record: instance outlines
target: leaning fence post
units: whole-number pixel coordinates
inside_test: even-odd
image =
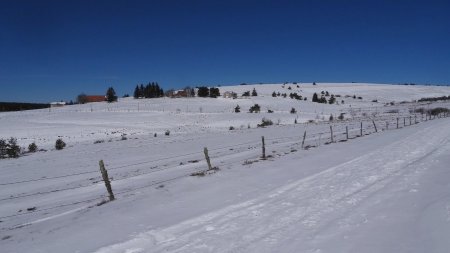
[[[262,159],[265,159],[266,158],[265,153],[265,143],[264,136],[262,136]]]
[[[212,170],[212,168],[209,155],[208,154],[208,150],[205,146],[204,149],[204,151],[206,162],[207,160],[208,170]]]
[[[302,143],[302,148],[303,150],[304,146],[306,135],[306,129],[304,132]]]
[[[110,183],[107,171],[105,168],[105,166],[103,160],[100,160],[99,163],[99,165],[103,180],[105,184],[107,191],[109,195],[109,200],[112,201],[115,199],[111,186],[111,183]]]
[[[373,119],[372,121],[376,132],[377,132],[377,128],[375,123]]]
[[[331,124],[330,126],[331,140],[332,144],[334,141],[333,134],[333,130]]]
[[[346,126],[346,140],[350,139],[349,138],[348,130],[348,126]]]

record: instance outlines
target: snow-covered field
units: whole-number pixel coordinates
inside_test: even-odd
[[[0,160],[0,252],[447,252],[450,247],[447,237],[450,232],[450,158],[450,118],[427,119],[424,115],[411,113],[416,108],[450,107],[448,102],[414,103],[418,98],[450,95],[450,87],[361,84],[319,84],[315,86],[308,84],[274,84],[219,87],[221,92],[233,91],[239,94],[256,89],[258,96],[246,98],[196,98],[122,99],[117,103],[96,103],[41,110],[0,113],[0,138],[17,137],[20,145],[25,146],[34,141],[39,147],[47,150],[12,159]],[[98,168],[99,159],[105,161],[116,200],[99,206],[108,197]],[[312,93],[323,91],[340,96],[338,105],[311,103]],[[219,168],[218,172],[202,177],[189,176],[194,172],[206,170],[203,147],[208,147],[212,165]],[[295,92],[309,99],[305,101],[271,96],[273,91],[283,93]],[[56,138],[61,138],[68,144],[64,150],[57,151],[53,148]],[[256,128],[263,117],[273,121],[274,125],[264,128]],[[261,114],[247,114],[249,107],[256,103],[261,106]],[[265,137],[267,160],[261,160],[261,136]],[[328,122],[330,114],[335,118],[344,112],[344,120]],[[241,107],[241,113],[233,113],[237,104]],[[306,139],[302,150],[302,139],[306,130]],[[289,113],[292,107],[298,110],[296,114]],[[331,139],[330,125],[333,129],[333,144]],[[359,138],[362,124],[364,137]],[[349,131],[349,141],[346,136],[346,126]],[[163,135],[169,129],[170,136]]]

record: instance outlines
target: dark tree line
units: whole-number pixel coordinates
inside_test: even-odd
[[[17,140],[16,139],[11,137],[9,140],[6,140],[0,139],[0,159],[11,158],[15,158],[19,157],[21,149],[20,148],[17,144]]]
[[[197,93],[198,97],[210,97],[215,98],[220,96],[220,92],[219,88],[212,87],[210,88],[203,86],[202,87],[198,87],[198,89]]]
[[[419,102],[434,101],[446,100],[450,100],[450,96],[442,96],[440,97],[434,97],[422,98],[417,101]]]
[[[50,104],[46,104],[28,103],[24,103],[4,102],[0,102],[0,111],[14,111],[29,110],[40,109],[49,108],[50,106]]]
[[[145,87],[143,84],[139,85],[136,86],[134,92],[133,96],[135,99],[140,98],[155,98],[162,97],[164,96],[164,92],[162,88],[160,88],[158,83],[156,82],[150,82],[152,83],[148,83]]]

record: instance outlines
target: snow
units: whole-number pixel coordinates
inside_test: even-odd
[[[448,103],[406,103],[384,106],[390,102],[412,101],[422,97],[450,95],[450,87],[365,84],[319,84],[315,86],[308,84],[286,84],[252,85],[220,87],[221,93],[229,90],[239,93],[256,88],[259,96],[246,99],[211,98],[159,99],[137,100],[128,98],[112,104],[100,103],[0,114],[0,138],[17,137],[23,147],[35,140],[38,146],[49,151],[25,155],[17,159],[0,159],[0,246],[3,252],[404,252],[447,252],[450,244],[446,238],[450,231],[449,136],[449,117],[426,121],[420,114],[412,116],[413,124],[409,126],[409,110],[416,108],[450,107]],[[325,90],[342,96],[345,104],[327,105],[270,96],[273,91],[290,93],[297,91],[310,100],[314,92]],[[98,205],[108,198],[97,167],[100,159],[105,161],[116,197],[115,201]],[[206,169],[202,147],[208,147],[212,164],[221,170],[204,177],[190,177],[191,173]],[[345,121],[332,123],[336,142],[326,145],[330,141],[328,116],[345,112]],[[264,116],[280,124],[265,128],[255,128]],[[57,137],[63,138],[69,147],[57,152],[52,146]],[[261,136],[265,136],[268,160],[261,160]],[[250,114],[245,112],[255,103],[262,105],[262,114]],[[305,145],[317,146],[307,150],[300,149],[304,130],[308,132]],[[396,118],[407,117],[407,125],[396,128]],[[362,120],[366,136],[356,139]],[[345,125],[350,128],[350,140],[345,142]],[[232,112],[237,103],[243,110],[238,114]],[[364,98],[360,100],[343,97],[354,94]],[[295,115],[288,113],[293,106],[299,113]],[[378,126],[378,133],[372,128],[372,119]],[[170,136],[163,136],[166,129],[171,131]],[[275,110],[273,114],[266,113],[267,108]],[[235,126],[237,130],[230,131],[228,126]],[[303,124],[293,124],[296,118]],[[303,123],[313,119],[316,123]],[[104,143],[93,144],[98,139]]]

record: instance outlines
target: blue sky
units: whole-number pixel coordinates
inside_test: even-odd
[[[399,83],[405,82],[450,84],[450,1],[337,1],[235,1],[231,0],[189,1],[96,1],[44,1],[0,0],[0,101],[12,101],[45,102],[74,99],[81,91],[90,94],[104,94],[108,86],[113,86],[118,94],[132,93],[136,84],[157,81],[165,89],[185,86],[294,81],[305,82],[366,82]]]

